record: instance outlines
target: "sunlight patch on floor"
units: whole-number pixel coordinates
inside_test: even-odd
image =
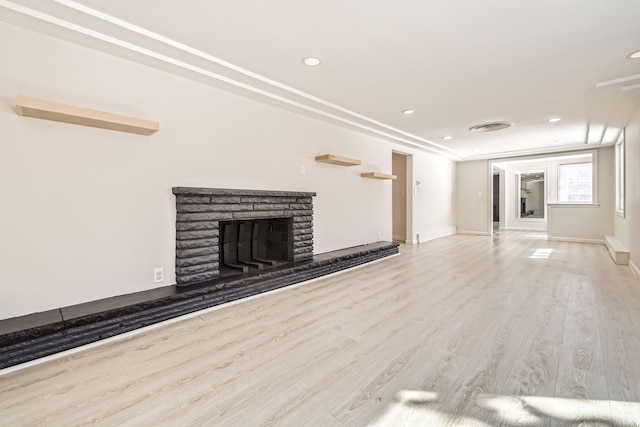
[[[542,239],[546,240],[548,235],[540,233],[542,234],[530,234],[524,236],[527,238]]]
[[[553,249],[544,249],[540,248],[542,249],[536,249],[535,252],[528,258],[537,259],[548,259],[553,251]]]
[[[560,398],[537,396],[517,396],[480,394],[476,400],[476,405],[471,414],[458,413],[456,405],[446,405],[440,401],[439,393],[419,390],[402,390],[397,393],[393,402],[368,426],[379,427],[392,425],[405,426],[488,426],[494,423],[523,426],[537,426],[544,422],[598,422],[623,427],[638,426],[640,422],[640,402],[630,402],[606,400]]]

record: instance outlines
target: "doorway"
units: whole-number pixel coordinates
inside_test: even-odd
[[[505,178],[506,177],[505,170],[496,165],[492,165],[492,170],[492,229],[494,233],[500,230],[505,230]]]
[[[392,183],[392,223],[393,221],[392,231],[393,241],[399,243],[407,243],[408,238],[407,227],[407,208],[408,204],[407,183],[407,167],[410,156],[396,152],[392,152],[392,174],[398,177]]]

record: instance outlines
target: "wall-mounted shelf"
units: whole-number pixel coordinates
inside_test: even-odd
[[[23,116],[80,125],[144,135],[151,135],[159,130],[159,122],[135,118],[111,113],[79,107],[38,99],[21,96],[16,96],[16,105],[18,114]]]
[[[336,165],[347,166],[351,166],[360,165],[362,161],[346,157],[339,156],[331,154],[326,154],[324,155],[316,156],[315,161],[319,162],[328,163]]]
[[[395,175],[387,174],[376,172],[367,172],[365,173],[361,173],[361,176],[365,178],[382,179],[389,179],[394,180],[398,177]]]

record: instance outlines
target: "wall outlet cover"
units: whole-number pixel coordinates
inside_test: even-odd
[[[154,268],[153,282],[155,283],[159,283],[164,281],[164,268],[160,267],[158,268]]]

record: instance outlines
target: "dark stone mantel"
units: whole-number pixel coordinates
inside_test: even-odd
[[[263,196],[286,197],[315,197],[317,192],[302,192],[273,190],[259,190],[237,189],[215,188],[183,187],[174,187],[172,190],[173,194],[178,195],[194,194],[196,195],[235,196]]]

